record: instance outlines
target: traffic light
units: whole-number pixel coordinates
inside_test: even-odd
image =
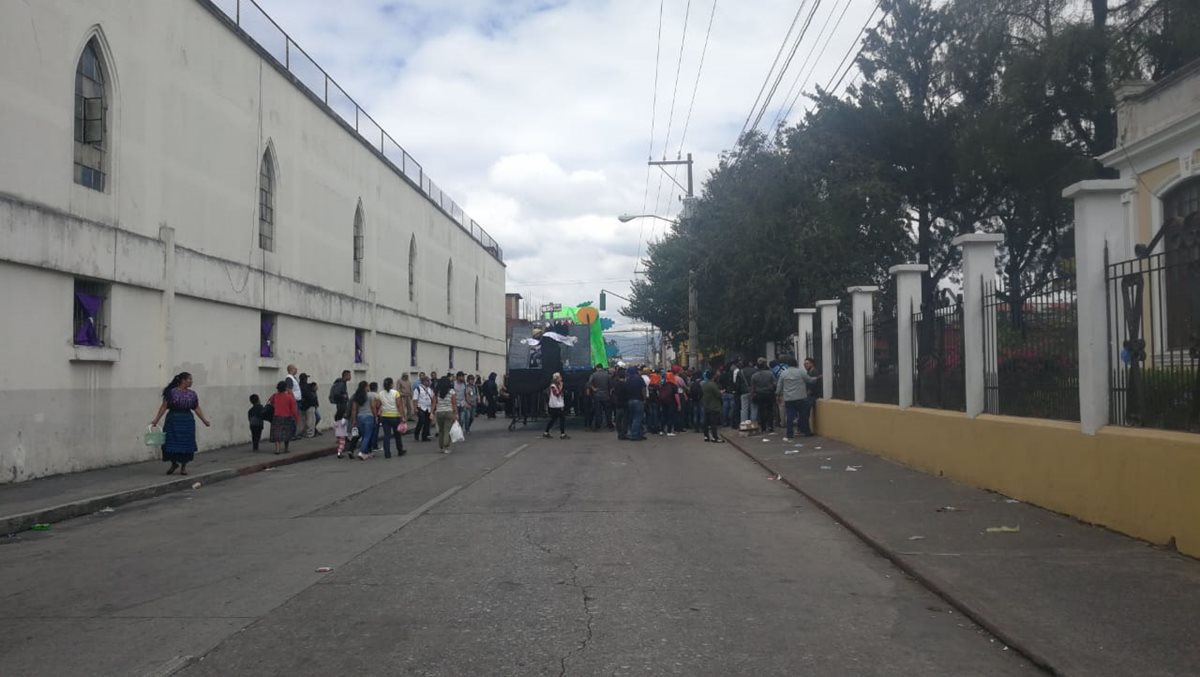
[[[599,297],[599,310],[604,311],[606,310],[606,293],[603,291],[601,291]]]

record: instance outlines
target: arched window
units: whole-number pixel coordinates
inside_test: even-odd
[[[448,315],[452,314],[453,282],[453,263],[452,259],[448,261],[446,279],[446,307]]]
[[[106,76],[101,56],[101,48],[96,38],[92,38],[84,48],[77,65],[75,85],[74,140],[74,179],[76,183],[101,192],[105,191],[108,142]]]
[[[479,303],[479,279],[476,275],[474,285],[474,321],[477,326],[479,323],[479,312],[480,308]]]
[[[1186,350],[1192,348],[1192,336],[1200,331],[1200,301],[1195,296],[1195,290],[1200,283],[1200,246],[1200,176],[1185,181],[1166,194],[1163,199],[1165,269],[1166,330],[1167,348],[1173,350]]]
[[[408,293],[410,302],[415,302],[415,285],[416,275],[417,253],[415,235],[411,236],[408,259]]]
[[[362,271],[364,255],[364,221],[361,200],[360,200],[355,212],[353,227],[353,281],[356,283],[362,283]]]
[[[276,186],[274,160],[270,146],[263,153],[260,170],[259,191],[259,247],[266,251],[274,251],[275,214],[274,201]]]

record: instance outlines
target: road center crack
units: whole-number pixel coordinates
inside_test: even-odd
[[[568,663],[575,657],[583,653],[588,647],[593,637],[593,621],[596,615],[590,603],[595,600],[589,593],[589,588],[579,582],[578,575],[580,566],[574,559],[565,555],[554,551],[545,545],[534,540],[530,532],[526,529],[524,536],[529,544],[543,553],[559,559],[571,565],[572,569],[569,584],[579,592],[585,616],[585,633],[579,644],[560,658],[560,670],[559,677],[565,677],[568,669]]]

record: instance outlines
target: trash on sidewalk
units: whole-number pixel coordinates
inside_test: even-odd
[[[198,482],[194,482],[191,486],[192,489],[198,489],[202,486],[201,482],[197,481]]]
[[[910,541],[918,541],[923,540],[926,538],[924,536],[918,535],[913,535],[915,536],[911,536],[907,539]]]
[[[51,526],[49,523],[37,523],[32,525],[31,529],[35,531],[45,531],[50,530]]]
[[[1009,526],[1000,526],[996,527],[990,527],[986,529],[986,533],[1015,533],[1020,532],[1020,527],[1018,526],[1013,527]]]
[[[791,450],[785,450],[784,453],[786,455],[790,455],[799,453],[799,450],[793,449]]]
[[[847,465],[845,469],[846,472],[855,472],[859,471],[862,467],[860,464],[859,466]]]
[[[823,448],[820,446],[816,446],[815,448],[816,450],[820,450]]]
[[[100,513],[112,513],[116,511],[111,507],[106,507],[98,511]]]
[[[764,438],[763,437],[762,442],[768,442],[770,441],[769,438]]]
[[[320,567],[319,566],[316,570],[317,573],[327,573],[333,571],[332,567],[324,566]]]
[[[772,475],[769,475],[767,479],[770,480],[781,480],[782,478],[781,474],[777,473],[776,473]]]
[[[1005,499],[1005,502],[1011,504],[1018,504],[1022,502],[1020,500],[1014,499],[1008,498],[1010,499]]]
[[[820,470],[826,471],[831,470],[832,470],[832,466],[826,465],[822,465],[821,467],[820,465]]]
[[[964,509],[953,506],[942,506],[944,507],[937,508],[935,512],[941,512],[945,513],[952,512],[961,512],[966,510]]]

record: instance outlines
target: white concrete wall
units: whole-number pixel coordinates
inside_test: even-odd
[[[202,449],[248,440],[243,418],[249,392],[267,393],[290,361],[325,386],[351,363],[355,328],[367,331],[367,370],[355,376],[377,380],[407,371],[446,371],[449,345],[456,346],[455,367],[473,371],[475,350],[481,353],[479,372],[501,371],[504,363],[504,267],[411,184],[399,176],[354,134],[196,0],[47,0],[0,4],[0,200],[0,414],[0,483],[154,457],[138,440],[157,405],[157,392],[175,371],[190,370],[212,427],[199,433]],[[92,34],[104,44],[109,94],[109,181],[103,194],[72,181],[74,72],[80,52]],[[107,337],[113,361],[79,361],[72,343],[73,281],[78,275],[111,284]],[[266,253],[257,247],[259,161],[268,144],[276,157],[276,251]],[[363,283],[352,282],[352,228],[359,199],[364,207],[366,244]],[[258,325],[261,311],[277,314],[276,361],[259,360]],[[415,302],[408,295],[408,243],[415,236],[418,249]],[[453,313],[446,312],[446,266],[454,260]],[[410,367],[410,340],[418,340],[418,367]],[[480,312],[476,323],[474,289],[479,278]]]

